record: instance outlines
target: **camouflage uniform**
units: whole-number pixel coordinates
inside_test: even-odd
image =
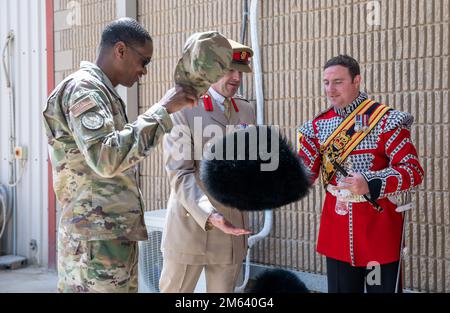
[[[65,229],[60,228],[58,243],[59,258],[58,259],[58,273],[59,277],[58,288],[59,292],[137,292],[138,283],[137,280],[137,265],[138,257],[136,241],[122,240],[95,240],[91,241],[74,239],[73,234],[67,233]]]
[[[135,165],[151,152],[163,134],[171,130],[172,122],[166,110],[160,105],[156,104],[132,123],[128,122],[125,111],[125,106],[107,76],[94,64],[82,61],[80,70],[68,77],[58,85],[50,96],[43,114],[49,142],[50,155],[52,163],[55,194],[62,208],[58,239],[58,264],[59,280],[58,287],[60,292],[118,292],[136,291],[137,240],[147,240],[147,233],[143,218],[144,207],[137,181],[138,172]]]

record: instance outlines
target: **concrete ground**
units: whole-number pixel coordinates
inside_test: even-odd
[[[53,293],[57,292],[56,286],[57,282],[57,275],[56,271],[52,271],[45,268],[32,266],[22,268],[13,270],[0,270],[0,293]]]

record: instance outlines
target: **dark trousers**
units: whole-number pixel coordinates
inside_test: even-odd
[[[378,269],[362,267],[353,267],[348,263],[336,260],[331,258],[327,258],[327,269],[328,291],[330,293],[364,293],[364,287],[368,293],[394,293],[396,283],[398,267],[398,261],[392,263],[380,265],[379,271]],[[401,279],[400,278],[399,285],[399,289],[401,293]]]

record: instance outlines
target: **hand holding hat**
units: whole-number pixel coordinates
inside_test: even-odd
[[[190,87],[194,92],[197,98],[201,97],[208,89],[210,85],[216,82],[225,75],[230,68],[230,64],[232,59],[232,48],[228,40],[217,31],[211,31],[196,33],[189,37],[186,42],[183,49],[183,54],[178,63],[175,70],[174,77],[175,83],[183,87]]]
[[[176,86],[173,88],[169,89],[163,97],[159,100],[159,104],[166,108],[167,112],[170,114],[180,110],[186,107],[190,107],[192,108],[195,104],[196,100],[195,93],[192,88],[186,87]]]

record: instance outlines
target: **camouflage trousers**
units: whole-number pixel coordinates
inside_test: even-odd
[[[66,293],[74,292],[99,293],[118,293],[137,292],[137,274],[138,250],[136,241],[116,240],[85,241],[73,239],[72,235],[60,232],[58,239],[58,291]]]

